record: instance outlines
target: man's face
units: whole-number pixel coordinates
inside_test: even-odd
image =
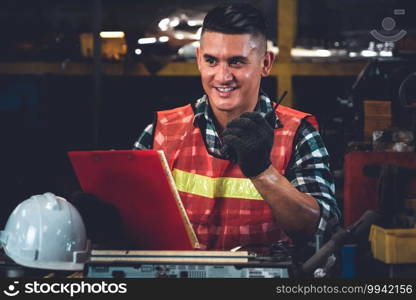
[[[223,112],[234,117],[238,116],[244,112],[253,110],[258,100],[261,77],[269,75],[274,59],[273,53],[265,52],[260,39],[253,37],[249,34],[226,34],[208,31],[203,33],[201,40],[201,47],[196,52],[198,67],[201,74],[202,84],[214,113]]]

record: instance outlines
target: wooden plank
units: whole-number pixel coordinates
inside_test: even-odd
[[[199,264],[203,263],[212,264],[239,264],[248,262],[248,258],[231,258],[233,257],[225,258],[227,257],[221,258],[199,257],[137,257],[139,258],[133,257],[91,257],[90,260],[92,262],[139,262],[144,263],[142,262],[153,263],[186,263]]]
[[[283,76],[287,75],[300,76],[357,76],[365,65],[366,61],[360,61],[358,62],[314,62],[276,63],[271,72],[271,76]],[[92,63],[73,62],[68,63],[64,69],[60,63],[50,62],[4,62],[0,64],[0,74],[43,74],[47,73],[63,75],[91,75],[93,71],[93,67]],[[125,69],[122,64],[110,63],[103,63],[103,70],[105,75],[124,75],[149,76],[150,74],[142,63],[133,64]],[[166,65],[162,70],[157,73],[157,76],[198,76],[200,75],[194,62],[179,63],[177,62]]]
[[[167,64],[163,69],[158,72],[157,73],[158,76],[200,76],[200,74],[197,67],[196,62],[174,62]]]
[[[69,62],[65,63],[53,62],[0,62],[0,74],[47,74],[70,75],[93,75],[93,66],[92,62]],[[127,67],[120,63],[103,63],[103,73],[106,75],[141,75],[146,76],[150,74],[142,63],[133,64]]]
[[[297,30],[297,0],[279,0],[277,7],[278,8],[277,15],[277,42],[279,49],[279,60],[282,62],[290,62],[292,58],[291,57],[291,49],[293,48]]]
[[[357,76],[365,65],[367,61],[351,62],[304,62],[282,63],[278,63],[274,65],[270,75],[274,76],[290,76],[288,75],[297,76]]]
[[[142,250],[133,250],[129,251],[117,250],[93,250],[90,259],[91,262],[137,262],[160,263],[208,263],[212,264],[237,263],[247,263],[252,256],[246,251],[237,252],[223,251],[186,251]]]
[[[174,251],[176,250],[92,250],[91,255],[94,256],[133,256],[162,257],[160,256],[169,257],[175,256],[186,257],[184,256],[193,257],[245,257],[249,257],[249,253],[246,251],[238,251],[234,252],[228,251],[206,251],[200,250],[196,251],[180,250]]]

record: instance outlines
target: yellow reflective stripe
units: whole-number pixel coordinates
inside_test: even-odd
[[[263,199],[252,183],[249,178],[239,178],[223,177],[213,178],[206,176],[191,173],[176,169],[173,169],[173,176],[178,190],[184,192],[210,198],[222,197],[223,198],[240,198],[254,200],[263,200]]]

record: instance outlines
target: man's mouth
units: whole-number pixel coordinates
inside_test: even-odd
[[[214,88],[221,92],[230,92],[236,89],[235,87],[216,87]]]

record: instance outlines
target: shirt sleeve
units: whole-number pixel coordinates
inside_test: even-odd
[[[333,176],[330,169],[329,162],[329,155],[321,137],[318,131],[308,122],[304,120],[301,124],[295,138],[293,154],[285,173],[286,176],[293,186],[303,193],[313,196],[318,202],[320,209],[320,218],[315,235],[319,235],[323,242],[329,238],[330,233],[333,229],[331,224],[337,224],[342,217],[335,198],[335,186]]]
[[[133,149],[137,150],[141,150],[152,149],[153,135],[154,128],[153,124],[148,124],[141,134],[137,140],[134,144]]]

